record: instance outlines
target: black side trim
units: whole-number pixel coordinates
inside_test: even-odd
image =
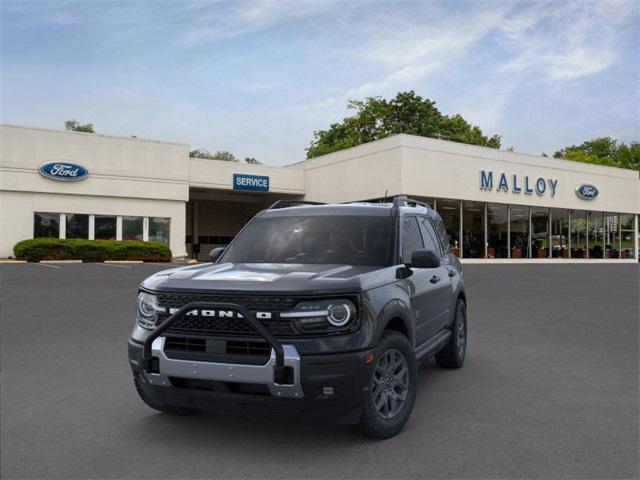
[[[444,329],[439,332],[433,337],[419,346],[415,348],[416,359],[419,360],[431,354],[436,353],[439,347],[443,346],[443,344],[447,342],[451,334],[451,330]]]

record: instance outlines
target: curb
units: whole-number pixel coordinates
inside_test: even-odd
[[[82,260],[42,260],[37,263],[48,264],[59,264],[57,263],[66,264],[79,264],[83,263]]]
[[[20,260],[4,259],[0,259],[0,264],[23,264],[28,262],[25,260]]]
[[[140,264],[144,263],[143,261],[135,260],[106,260],[102,263],[109,264]]]

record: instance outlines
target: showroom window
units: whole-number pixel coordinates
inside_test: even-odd
[[[571,258],[587,258],[587,219],[585,211],[577,210],[573,210],[571,213],[570,231],[571,241]]]
[[[508,205],[496,204],[487,204],[487,258],[508,258]]]
[[[604,240],[604,254],[606,259],[616,259],[620,258],[620,245],[619,218],[618,214],[610,213],[604,213],[604,226],[603,230]]]
[[[463,202],[463,258],[484,258],[485,236],[485,204],[478,202]]]
[[[634,250],[634,237],[635,233],[634,228],[634,214],[621,214],[620,217],[621,245],[621,254],[622,258],[636,258],[636,253]]]
[[[34,238],[47,237],[59,238],[60,228],[59,222],[60,220],[60,213],[50,213],[36,212],[34,215]]]
[[[510,238],[511,258],[515,259],[522,258],[528,258],[529,254],[529,207],[512,205],[510,208]]]
[[[116,240],[117,236],[117,216],[95,215],[94,220],[94,239],[111,240]]]
[[[143,240],[143,217],[127,216],[122,216],[122,240]]]
[[[565,209],[551,209],[551,253],[552,258],[570,258],[569,243],[569,211]]]
[[[443,221],[447,233],[449,237],[449,248],[452,253],[460,258],[460,202],[455,200],[437,199],[436,204],[437,210]]]
[[[149,217],[149,226],[148,237],[149,241],[155,241],[164,243],[169,245],[170,223],[170,218],[160,217]]]
[[[531,207],[531,225],[532,229],[531,238],[531,258],[537,258],[541,259],[549,257],[549,208]]]
[[[66,231],[65,237],[68,239],[89,239],[89,215],[83,214],[66,214]]]
[[[588,258],[597,259],[604,258],[604,233],[603,212],[588,212],[588,248],[589,254]]]

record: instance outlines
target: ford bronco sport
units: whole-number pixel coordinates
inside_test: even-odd
[[[449,251],[448,238],[440,216],[425,204],[399,196],[390,203],[320,204],[298,201],[280,201],[255,216],[227,247],[211,250],[211,262],[162,271],[142,281],[137,298],[137,319],[127,346],[137,392],[148,406],[165,413],[184,414],[203,409],[249,413],[304,414],[347,423],[359,423],[366,435],[385,439],[398,433],[409,419],[417,391],[417,362],[433,356],[440,367],[457,369],[463,365],[467,340],[466,303],[461,264]]]

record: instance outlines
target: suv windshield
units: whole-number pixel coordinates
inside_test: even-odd
[[[221,258],[219,262],[248,263],[290,263],[386,266],[393,264],[394,227],[395,222],[393,217],[335,215],[331,216],[302,216],[258,218],[249,223],[235,239]]]

